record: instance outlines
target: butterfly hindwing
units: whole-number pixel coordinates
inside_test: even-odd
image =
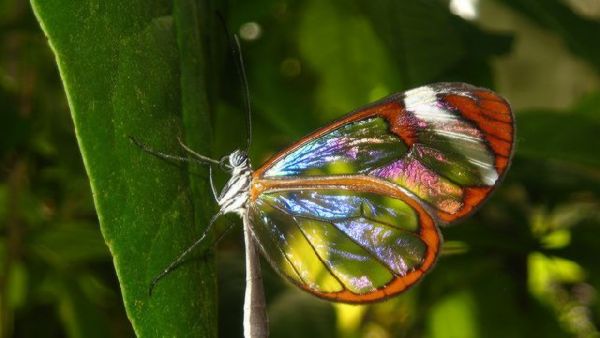
[[[337,301],[357,303],[382,299],[403,291],[421,278],[434,262],[439,250],[440,238],[434,223],[427,213],[407,196],[390,197],[384,194],[371,192],[358,192],[345,189],[309,189],[298,190],[281,190],[260,194],[249,210],[251,228],[264,254],[275,269],[298,286],[320,297]]]

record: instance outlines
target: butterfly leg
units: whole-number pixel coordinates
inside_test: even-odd
[[[217,164],[221,165],[221,162],[217,160],[211,158],[200,154],[196,152],[183,143],[179,136],[177,139],[179,144],[187,153],[191,155],[199,161],[201,162],[208,163]]]
[[[156,276],[152,280],[149,287],[149,295],[151,296],[153,290],[158,282],[164,277],[179,266],[183,261],[196,247],[202,243],[209,232],[212,228],[217,218],[223,214],[219,212],[212,217],[208,225],[198,240],[195,241],[190,247],[185,250],[172,262],[161,272]],[[218,238],[219,241],[223,236],[223,235]],[[230,226],[228,229],[232,227]]]
[[[182,162],[191,162],[200,164],[205,165],[212,162],[203,161],[199,159],[179,156],[165,153],[160,151],[158,151],[143,143],[133,137],[129,136],[130,141],[137,146],[143,151],[158,157],[166,160],[170,160]],[[218,165],[218,160],[217,163]]]
[[[219,202],[219,195],[217,192],[217,190],[214,183],[213,176],[212,167],[209,166],[209,180],[211,188],[212,193],[214,198],[217,203]]]

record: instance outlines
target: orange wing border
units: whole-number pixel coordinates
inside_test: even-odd
[[[515,138],[515,132],[514,115],[509,103],[503,98],[490,90],[463,84],[471,89],[468,96],[451,93],[442,94],[442,98],[450,107],[459,112],[464,119],[476,125],[483,135],[490,152],[494,157],[494,164],[499,177],[493,186],[474,186],[464,187],[464,206],[454,214],[437,211],[438,217],[446,223],[450,223],[467,216],[476,211],[490,196],[497,186],[503,181],[514,154]]]

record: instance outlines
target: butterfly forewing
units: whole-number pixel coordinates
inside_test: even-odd
[[[437,216],[446,223],[451,222],[468,214],[485,199],[503,175],[509,162],[513,145],[513,122],[511,110],[507,102],[491,91],[460,83],[443,83],[422,87],[392,96],[349,115],[310,135],[291,147],[275,156],[256,172],[254,176],[263,179],[282,179],[337,175],[365,175],[382,179],[395,184],[417,195],[421,200],[437,210]]]
[[[439,83],[394,95],[350,114],[317,131],[275,156],[254,173],[248,210],[254,235],[267,258],[276,269],[297,285],[323,298],[354,303],[380,300],[403,291],[418,281],[432,266],[438,254],[441,239],[436,226],[438,222],[450,223],[472,212],[489,194],[506,171],[513,149],[513,117],[508,103],[491,91],[460,83]]]

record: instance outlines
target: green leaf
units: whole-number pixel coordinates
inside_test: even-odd
[[[514,9],[524,14],[542,27],[553,31],[562,38],[572,51],[595,67],[596,71],[600,71],[600,46],[597,42],[598,34],[600,31],[600,21],[586,18],[577,15],[566,5],[564,1],[554,0],[502,0],[502,2]]]
[[[517,121],[518,127],[518,139],[517,150],[519,155],[531,158],[557,160],[573,164],[586,165],[596,169],[600,166],[600,159],[597,155],[600,144],[597,137],[598,130],[600,130],[600,123],[598,119],[581,113],[573,112],[539,111],[520,114]]]
[[[305,7],[305,12],[299,25],[299,50],[309,67],[320,74],[317,89],[317,101],[323,121],[327,121],[384,96],[398,88],[399,80],[393,76],[398,72],[390,71],[393,67],[391,56],[387,54],[382,42],[377,36],[366,17],[357,11],[354,11],[344,3],[313,0],[308,2]],[[324,21],[329,24],[323,26]]]
[[[75,223],[73,224],[64,224],[49,231],[40,232],[33,237],[29,245],[31,252],[54,265],[54,267],[76,263],[83,263],[91,261],[102,261],[107,259],[108,253],[99,233],[95,227],[89,224],[83,223]]]
[[[65,281],[60,287],[60,300],[58,303],[58,312],[61,319],[64,324],[69,337],[76,338],[100,338],[109,336],[108,326],[106,322],[105,314],[101,312],[99,308],[83,295],[78,285],[71,281]]]
[[[360,6],[368,16],[371,24],[383,42],[397,70],[394,74],[406,89],[437,81],[461,81],[489,87],[493,85],[491,68],[488,60],[493,56],[508,52],[512,42],[510,35],[485,32],[478,27],[450,13],[446,2],[425,0],[403,1],[388,0],[376,2],[362,2]],[[370,53],[368,47],[365,52]]]
[[[475,303],[471,293],[467,291],[462,291],[447,296],[441,300],[433,307],[428,324],[429,337],[446,337],[450,338],[455,337],[462,337],[466,338],[479,337]]]
[[[149,281],[198,237],[210,212],[208,190],[201,180],[193,179],[191,190],[188,171],[142,152],[127,139],[133,136],[165,152],[175,153],[179,151],[176,139],[184,131],[194,131],[194,137],[185,137],[189,145],[202,151],[209,147],[209,115],[205,82],[203,48],[207,40],[200,37],[199,30],[206,27],[200,14],[212,16],[213,11],[201,11],[194,6],[195,2],[184,0],[176,1],[173,16],[170,1],[97,1],[31,0],[34,10],[55,54],[69,103],[83,159],[91,184],[103,236],[112,254],[128,316],[137,335],[141,337],[192,336],[215,337],[215,274],[212,260],[203,259],[184,265],[159,283],[152,298],[148,296]]]

